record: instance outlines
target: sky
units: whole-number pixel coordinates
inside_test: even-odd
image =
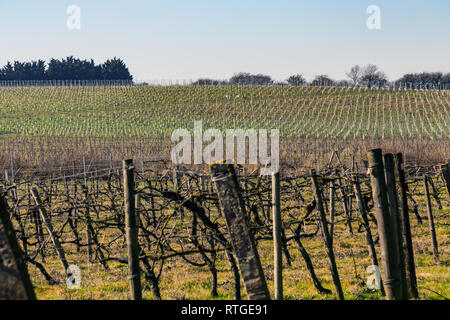
[[[301,73],[309,80],[322,73],[336,79],[346,79],[345,73],[355,64],[376,64],[394,81],[405,73],[428,71],[450,72],[450,1],[444,0],[255,0],[123,0],[0,0],[0,66],[15,60],[24,61],[65,57],[71,55],[85,59],[93,58],[98,64],[115,56],[124,60],[136,80],[189,80],[201,78],[226,79],[239,72],[264,73],[280,81],[293,74]],[[379,6],[381,29],[369,29],[366,22],[371,15],[366,12],[370,5]],[[80,29],[69,29],[66,24],[71,15],[66,12],[71,4],[80,7]]]

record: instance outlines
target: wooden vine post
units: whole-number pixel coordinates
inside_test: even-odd
[[[391,225],[393,244],[395,252],[396,263],[396,271],[400,282],[401,292],[401,299],[406,300],[408,299],[408,289],[406,283],[406,277],[403,252],[401,248],[401,243],[402,235],[400,225],[400,216],[396,183],[394,159],[394,155],[389,153],[384,155],[383,159],[385,170],[385,174],[388,197]]]
[[[221,209],[225,216],[228,231],[230,236],[233,249],[238,261],[239,269],[243,279],[247,294],[250,300],[269,300],[270,296],[257,249],[247,221],[245,209],[240,189],[234,169],[231,164],[223,163],[214,163],[210,166],[212,181],[214,182],[217,192]]]
[[[280,172],[272,173],[272,199],[273,221],[273,231],[274,253],[274,275],[275,297],[276,300],[282,300],[283,295],[282,276],[282,256],[281,225],[280,202],[280,174]]]
[[[91,218],[89,209],[89,205],[87,205],[86,208],[85,212],[86,218],[86,233],[87,245],[88,261],[93,263],[92,236],[94,235],[92,226],[91,222]],[[89,192],[86,181],[85,184],[82,186],[85,199],[86,203],[90,202],[88,196]]]
[[[383,269],[383,281],[386,294],[389,300],[397,300],[401,299],[402,295],[399,276],[397,269],[395,252],[389,208],[383,161],[381,149],[373,149],[368,152],[369,173],[376,216],[377,221],[381,252],[381,258]]]
[[[415,268],[413,247],[411,233],[407,196],[407,186],[405,176],[403,158],[401,153],[394,154],[395,168],[396,184],[399,197],[399,212],[401,235],[401,245],[400,247],[403,252],[403,256],[404,262],[406,283],[409,295],[412,298],[417,299],[418,295],[417,282]]]
[[[36,298],[32,284],[30,280],[26,265],[23,259],[20,247],[17,241],[15,231],[10,220],[10,215],[8,211],[6,201],[2,195],[0,195],[0,300],[35,300]]]
[[[334,228],[335,209],[335,205],[334,204],[335,200],[334,179],[330,179],[329,196],[330,200],[329,205],[330,225],[329,231],[331,240],[331,242],[333,242]]]
[[[439,259],[438,246],[436,235],[434,220],[431,203],[429,190],[428,183],[428,178],[425,174],[423,181],[426,197],[427,211],[429,228],[431,237],[432,239],[433,251],[433,255],[436,263],[439,263]]]
[[[446,186],[449,197],[450,195],[450,167],[448,163],[441,165],[441,168],[442,176]]]
[[[131,296],[133,300],[141,300],[142,298],[140,275],[139,258],[138,233],[136,213],[135,202],[135,195],[134,168],[132,159],[123,160],[123,173],[124,193],[125,213],[126,235],[127,242],[128,262],[129,275]]]
[[[344,296],[341,285],[339,277],[338,271],[332,246],[332,241],[328,229],[325,213],[323,205],[322,198],[315,170],[311,170],[311,174],[313,189],[315,195],[319,213],[322,234],[326,249],[327,255],[329,260],[330,268],[337,295],[340,300],[344,300]]]

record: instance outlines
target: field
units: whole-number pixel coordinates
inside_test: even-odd
[[[224,131],[231,128],[280,129],[281,201],[284,271],[284,298],[289,299],[337,299],[322,237],[318,208],[312,188],[310,169],[317,170],[329,227],[334,226],[333,247],[345,299],[385,299],[381,292],[368,290],[366,268],[372,263],[366,242],[370,231],[375,242],[376,254],[380,262],[380,244],[367,164],[367,150],[380,147],[385,152],[401,152],[405,155],[408,189],[409,215],[420,299],[442,299],[450,297],[449,267],[450,239],[449,218],[450,200],[445,178],[439,164],[447,162],[450,155],[450,90],[405,90],[322,87],[260,86],[68,86],[64,87],[0,87],[0,178],[19,242],[26,256],[29,273],[39,299],[130,299],[124,209],[124,191],[121,160],[128,158],[134,159],[135,188],[140,200],[137,204],[140,256],[144,299],[231,299],[246,296],[230,244],[230,238],[207,165],[174,167],[170,161],[171,133],[178,128],[193,130],[194,121],[202,121],[203,129],[214,128]],[[259,177],[251,166],[238,167],[242,197],[271,294],[274,290],[270,177]],[[50,237],[59,239],[69,263],[81,267],[82,289],[71,290],[66,286],[64,267]],[[47,231],[41,211],[42,207],[47,212],[55,233]],[[364,203],[361,208],[354,186],[360,182]],[[433,248],[432,233],[437,237],[439,258]],[[33,186],[42,199],[40,204],[31,195]],[[431,231],[432,223],[427,205],[431,207],[435,230]],[[368,223],[361,217],[367,211]],[[424,181],[430,189],[427,196]]]
[[[9,195],[8,201],[14,214],[18,237],[29,258],[29,271],[39,299],[130,299],[123,207],[123,189],[120,184],[121,176],[108,169],[104,174],[92,174],[85,185],[82,173],[74,178],[41,181],[34,184],[43,200],[42,205],[50,217],[56,236],[63,246],[68,263],[80,267],[81,289],[70,289],[66,286],[63,268],[43,222],[38,217],[27,184],[18,184]],[[229,237],[214,189],[208,176],[189,173],[179,175],[180,185],[177,192],[184,200],[174,200],[171,196],[174,187],[169,173],[150,170],[143,174],[136,173],[136,191],[140,193],[139,218],[139,239],[144,299],[233,299],[235,295],[235,279],[225,247],[217,233],[222,234],[228,242]],[[283,248],[284,272],[284,299],[336,299],[324,245],[320,234],[316,210],[312,210],[313,198],[309,176],[283,177],[281,184],[281,205],[283,234],[286,240]],[[367,267],[372,264],[365,238],[364,224],[353,191],[353,175],[338,176],[325,174],[320,181],[324,195],[324,204],[330,222],[334,221],[333,247],[345,299],[384,299],[380,292],[366,289]],[[415,174],[407,179],[411,197],[410,216],[419,299],[442,299],[450,296],[450,285],[448,276],[450,232],[448,222],[450,210],[448,194],[439,175],[430,176],[431,197],[439,254],[439,263],[434,260],[432,243],[426,209],[426,200],[421,177]],[[257,243],[269,289],[273,293],[273,243],[271,239],[270,178],[240,176],[244,202],[248,211],[250,223]],[[372,201],[367,202],[370,226],[378,259],[381,259]],[[314,284],[300,245],[309,257],[318,283],[323,287],[321,292]],[[188,200],[205,209],[206,216],[201,218],[199,214],[183,206]],[[361,186],[363,197],[370,197],[369,181],[362,179]],[[331,195],[327,189],[332,181],[334,185],[334,205],[330,203]],[[242,280],[238,276],[241,298],[246,298]],[[216,227],[212,227],[206,222],[211,220]],[[92,226],[91,232],[87,233],[88,225]],[[333,207],[334,217],[330,213]]]
[[[449,153],[450,121],[450,92],[433,90],[393,90],[358,88],[316,87],[288,87],[266,86],[256,87],[216,86],[140,86],[94,87],[24,87],[0,88],[0,146],[4,160],[8,162],[13,152],[15,159],[25,165],[38,165],[42,166],[75,160],[80,161],[83,156],[97,160],[119,160],[131,156],[149,159],[157,155],[168,157],[171,144],[169,139],[174,129],[179,128],[192,129],[195,120],[202,121],[204,130],[208,128],[224,129],[233,128],[280,129],[282,157],[299,165],[318,164],[328,160],[333,150],[340,150],[342,154],[355,155],[361,158],[367,150],[374,146],[405,153],[408,160],[435,163],[445,161]]]

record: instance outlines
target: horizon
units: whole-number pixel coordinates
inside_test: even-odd
[[[395,81],[406,73],[435,72],[450,73],[448,61],[450,43],[442,38],[450,32],[450,2],[441,0],[425,1],[349,1],[344,4],[326,0],[316,3],[312,1],[248,1],[242,4],[235,0],[224,3],[212,3],[200,0],[187,4],[178,0],[162,1],[131,0],[126,3],[113,3],[102,0],[91,3],[86,0],[59,1],[57,5],[49,1],[35,3],[30,0],[16,1],[7,0],[0,2],[0,24],[3,42],[9,44],[8,48],[0,51],[0,65],[4,66],[9,61],[26,61],[74,56],[81,59],[94,59],[96,63],[102,63],[107,59],[115,56],[124,60],[136,81],[169,81],[196,80],[202,78],[227,79],[240,72],[258,73],[268,75],[278,82],[300,72],[309,82],[317,75],[324,74],[335,80],[347,80],[346,72],[354,65],[376,64],[385,73],[390,81]],[[366,11],[372,4],[380,8],[380,29],[369,29],[366,22],[373,16]],[[74,12],[68,10],[71,5],[76,5],[80,10],[80,29],[69,29],[67,24]]]

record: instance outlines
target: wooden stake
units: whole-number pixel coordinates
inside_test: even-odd
[[[330,182],[329,196],[330,198],[329,208],[330,214],[330,226],[329,231],[330,235],[331,243],[333,243],[334,229],[334,224],[335,208],[335,204],[334,206],[335,200],[335,196],[334,181],[333,178]]]
[[[14,229],[10,220],[10,213],[8,212],[6,200],[0,195],[0,255],[0,300],[35,300],[36,298],[32,284],[30,280],[26,265],[22,256],[21,250],[16,238]]]
[[[135,211],[135,194],[134,171],[133,161],[129,159],[123,161],[123,172],[124,190],[125,212],[126,233],[128,253],[128,263],[130,286],[131,295],[133,300],[141,300],[142,298],[140,275],[139,260],[138,232]]]
[[[415,299],[418,299],[417,283],[415,270],[413,246],[412,242],[408,207],[407,196],[407,187],[404,170],[403,157],[401,153],[397,153],[394,157],[395,163],[395,173],[397,181],[396,185],[398,190],[399,198],[399,211],[401,235],[401,247],[403,254],[405,269],[406,283],[408,290],[409,296]]]
[[[401,299],[406,300],[408,299],[408,291],[406,283],[406,277],[404,261],[403,250],[401,250],[401,242],[402,236],[400,226],[400,216],[398,206],[398,200],[394,164],[394,155],[389,153],[383,156],[384,163],[386,183],[388,195],[389,208],[391,223],[392,238],[395,258],[396,271],[398,275],[397,277],[400,281],[401,293]]]
[[[383,268],[384,282],[384,286],[388,300],[396,300],[401,299],[401,289],[396,266],[395,248],[393,243],[391,227],[391,223],[384,170],[384,167],[382,159],[382,153],[381,149],[376,149],[368,151],[369,170],[372,192],[378,228],[378,232],[380,240],[381,258]]]
[[[439,264],[439,259],[438,246],[435,229],[434,221],[430,197],[428,184],[428,180],[427,176],[424,176],[423,181],[424,186],[426,195],[427,211],[429,226],[430,234],[432,239],[433,251],[434,258],[437,264],[438,262]]]
[[[233,249],[238,260],[239,267],[249,299],[252,300],[269,300],[270,296],[257,249],[247,221],[245,208],[234,168],[231,164],[221,163],[216,163],[211,166],[211,177],[216,187],[221,209],[225,216],[228,230],[231,238]]]
[[[273,222],[273,230],[274,252],[274,276],[275,296],[275,300],[283,300],[282,270],[282,252],[281,229],[280,200],[280,176],[279,172],[275,172],[277,173],[272,173],[272,200]]]
[[[450,195],[450,168],[448,163],[446,164],[441,165],[441,168],[442,176],[446,186],[449,197]]]

